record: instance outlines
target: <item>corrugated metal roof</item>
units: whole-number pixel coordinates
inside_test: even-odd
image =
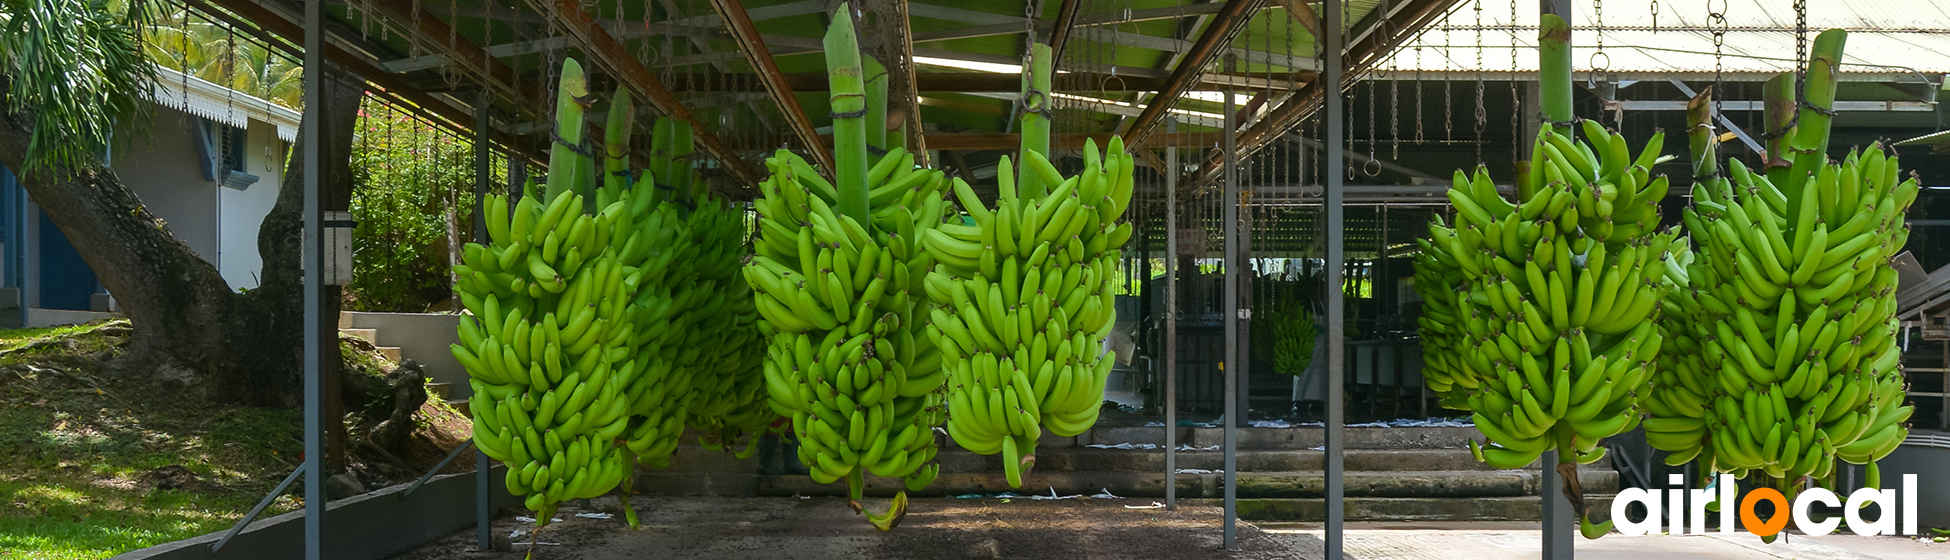
[[[1713,73],[1770,74],[1795,69],[1795,15],[1784,2],[1729,0],[1721,57],[1715,55],[1714,37],[1704,2],[1660,2],[1658,16],[1652,16],[1654,0],[1612,0],[1603,3],[1603,20],[1592,3],[1575,4],[1573,65],[1578,73],[1600,69],[1622,73]],[[1810,0],[1808,16],[1809,40],[1820,30],[1837,27],[1851,30],[1844,53],[1843,73],[1865,78],[1918,73],[1950,73],[1950,3],[1895,0]],[[1479,16],[1475,4],[1465,4],[1400,51],[1391,62],[1402,71],[1533,72],[1537,69],[1536,41],[1538,18],[1533,5],[1519,5],[1513,18],[1510,9],[1485,4]],[[1601,37],[1604,54],[1598,55]]]

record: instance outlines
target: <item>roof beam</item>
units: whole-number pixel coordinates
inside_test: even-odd
[[[1314,37],[1321,37],[1323,33],[1320,21],[1317,13],[1313,11],[1310,3],[1300,0],[1276,0],[1287,12],[1294,19]]]
[[[948,151],[1012,151],[1020,148],[1020,135],[1013,133],[934,133],[927,135],[929,149]],[[1191,147],[1208,146],[1218,140],[1217,135],[1212,133],[1159,133],[1153,139],[1157,146],[1170,145],[1181,147]],[[1078,134],[1074,133],[1053,133],[1051,137],[1051,149],[1056,150],[1073,150],[1082,147],[1086,138],[1094,140],[1100,149],[1115,135],[1111,133]],[[821,138],[830,143],[830,134]]]
[[[711,14],[650,23],[605,19],[596,20],[613,36],[621,41],[651,35],[669,35],[690,36],[713,31],[725,24],[720,16]],[[504,58],[537,53],[564,47],[568,44],[568,37],[554,38],[504,43],[487,47],[487,51],[494,56]],[[802,0],[797,2],[749,9],[747,13],[753,22],[821,12],[824,4],[819,0]],[[409,72],[438,67],[445,63],[446,56],[439,54],[395,60],[384,63],[386,69],[393,72]],[[511,10],[498,10],[494,12],[496,20],[546,22],[546,16]],[[486,11],[476,7],[462,7],[459,15],[470,17],[486,17]],[[703,62],[721,62],[739,57],[738,53],[721,53],[723,57]]]
[[[763,176],[741,157],[660,83],[654,75],[630,54],[624,44],[606,31],[582,7],[578,0],[528,0],[529,4],[541,12],[551,14],[554,20],[583,45],[588,55],[596,59],[611,70],[616,78],[647,100],[663,114],[690,123],[697,143],[720,162],[721,166],[742,183],[741,187],[748,189],[759,182]]]
[[[515,71],[478,45],[460,35],[437,16],[419,7],[418,3],[401,0],[378,0],[381,7],[399,22],[409,26],[417,26],[413,33],[425,37],[425,41],[451,60],[457,60],[462,67],[479,78],[484,84],[513,99],[539,103],[545,101],[545,95],[531,82],[516,86]]]
[[[1179,63],[1154,99],[1136,119],[1124,134],[1127,146],[1142,147],[1144,142],[1162,120],[1169,105],[1184,93],[1216,55],[1247,22],[1260,4],[1260,0],[1228,0],[1224,6]]]
[[[384,71],[373,62],[357,55],[332,40],[326,40],[325,61],[386,91],[380,93],[403,99],[463,129],[470,129],[476,125],[471,108],[458,107],[444,100],[409,87],[396,77]],[[251,0],[185,0],[188,4],[210,16],[218,18],[247,31],[258,30],[268,35],[274,35],[293,45],[304,45],[304,30],[301,25]],[[511,152],[523,153],[518,138],[495,131],[490,137]]]
[[[1222,5],[1215,3],[1209,3],[1173,7],[1132,10],[1127,18],[1122,12],[1095,14],[1078,18],[1072,26],[1095,26],[1178,18],[1205,15],[1217,12]],[[940,41],[1022,33],[1024,27],[1021,18],[1014,18],[1007,22],[981,25],[916,34],[916,42]],[[1039,21],[1036,28],[1040,31],[1054,29],[1055,22],[1046,23]]]
[[[817,132],[798,101],[795,91],[779,70],[765,43],[740,0],[712,0],[712,4],[751,65],[772,99],[777,103],[789,126],[816,163],[828,170],[835,169],[831,154],[820,142]]]
[[[1348,76],[1359,76],[1388,55],[1388,49],[1404,38],[1418,34],[1460,0],[1410,0],[1385,20],[1377,19],[1348,48],[1345,63]],[[1318,106],[1323,98],[1325,85],[1317,80],[1308,83],[1252,126],[1241,132],[1235,146],[1241,156],[1249,156],[1285,134],[1304,117]],[[1215,177],[1221,161],[1216,156],[1202,166],[1194,182],[1199,185]],[[1371,32],[1385,23],[1392,34]]]
[[[1065,44],[1075,24],[1076,16],[1079,5],[1078,0],[1062,0],[1047,42],[1052,47],[1052,69],[1061,62]]]
[[[902,127],[907,151],[916,155],[917,163],[924,167],[928,165],[928,148],[920,117],[920,107],[913,54],[913,33],[910,23],[911,5],[903,0],[895,0],[880,4],[890,9],[883,21],[888,27],[883,38],[896,58],[888,65],[889,87],[886,125]]]

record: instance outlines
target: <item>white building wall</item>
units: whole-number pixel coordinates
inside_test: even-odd
[[[242,190],[218,187],[219,270],[232,289],[250,289],[258,286],[261,273],[262,261],[258,248],[258,239],[261,223],[274,206],[279,195],[286,149],[272,125],[252,119],[246,143],[246,172],[259,178],[257,182]]]
[[[114,156],[112,166],[119,178],[134,191],[148,210],[165,221],[171,232],[207,261],[219,265],[219,235],[216,181],[204,179],[197,169],[199,158],[196,138],[191,128],[196,118],[167,107],[158,106],[146,138],[125,146]]]

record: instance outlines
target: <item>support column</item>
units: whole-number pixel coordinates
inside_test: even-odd
[[[1346,128],[1343,116],[1343,0],[1325,0],[1324,90],[1325,94],[1326,152],[1323,168],[1326,178],[1324,196],[1326,248],[1327,334],[1328,338],[1324,468],[1326,477],[1324,499],[1326,511],[1323,557],[1337,560],[1343,556],[1344,494],[1344,414],[1343,389],[1345,364],[1344,331],[1344,214],[1343,203],[1345,166],[1343,153]]]
[[[327,498],[324,487],[323,459],[325,454],[321,402],[320,363],[321,345],[320,289],[322,282],[320,189],[323,92],[324,69],[322,33],[323,1],[305,2],[304,25],[304,67],[303,96],[305,104],[300,128],[303,166],[303,262],[303,330],[305,493],[305,560],[322,560],[323,517]]]
[[[1573,511],[1563,489],[1563,482],[1555,469],[1559,455],[1556,450],[1544,454],[1540,460],[1542,465],[1542,524],[1543,560],[1571,560],[1574,556],[1573,541],[1576,537],[1577,529],[1572,522]],[[1574,14],[1569,0],[1543,0],[1540,4],[1540,11],[1545,14],[1557,14],[1575,27]],[[1536,126],[1528,127],[1527,137],[1534,137],[1542,124],[1541,120]],[[1543,108],[1541,94],[1535,107]],[[1564,115],[1556,118],[1568,119],[1572,115]],[[1526,118],[1541,118],[1540,114]]]
[[[1236,136],[1230,132],[1235,129],[1236,112],[1230,109],[1234,88],[1229,84],[1225,89],[1223,140],[1223,189],[1222,205],[1224,256],[1221,260],[1224,274],[1222,316],[1225,340],[1221,364],[1224,386],[1223,465],[1224,547],[1232,550],[1236,545],[1236,447],[1239,424],[1239,399],[1240,343],[1239,270],[1237,259],[1240,253],[1239,207],[1238,200]],[[1225,66],[1231,70],[1235,59],[1228,53]]]
[[[1180,312],[1177,300],[1178,285],[1177,281],[1178,259],[1176,201],[1178,156],[1176,146],[1169,143],[1165,149],[1166,169],[1160,170],[1164,177],[1167,197],[1165,246],[1167,250],[1165,288],[1164,372],[1165,430],[1165,493],[1167,510],[1175,510],[1176,483],[1177,382],[1176,378],[1177,322]],[[1168,120],[1166,124],[1168,132],[1175,132],[1176,120]]]
[[[489,183],[492,179],[490,169],[491,160],[490,135],[492,128],[489,109],[492,96],[484,89],[477,97],[475,111],[475,177],[472,239],[485,246],[490,244],[486,226],[485,207]],[[490,460],[479,445],[475,445],[476,479],[476,491],[477,551],[491,551],[491,469]],[[462,316],[460,320],[471,321],[470,317]]]

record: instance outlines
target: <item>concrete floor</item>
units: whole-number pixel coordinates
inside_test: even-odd
[[[1864,537],[1847,533],[1817,537],[1794,535],[1770,545],[1749,534],[1692,536],[1647,536],[1635,537],[1613,534],[1597,540],[1575,539],[1576,556],[1580,560],[1633,560],[1653,558],[1661,560],[1941,560],[1950,557],[1950,544],[1899,537]],[[1346,554],[1356,560],[1524,560],[1541,558],[1541,532],[1534,523],[1500,522],[1472,523],[1353,523],[1346,526]],[[1261,524],[1261,529],[1270,534],[1298,534],[1322,538],[1320,524]]]
[[[632,501],[643,520],[643,529],[632,531],[623,525],[616,497],[598,498],[587,511],[565,503],[557,523],[543,532],[537,557],[552,560],[612,560],[660,558],[706,558],[734,560],[965,558],[1309,560],[1323,558],[1320,524],[1240,523],[1238,547],[1230,551],[1220,547],[1220,511],[1214,507],[1186,505],[1175,511],[1149,508],[1153,499],[916,499],[902,525],[886,534],[872,529],[839,498],[638,497]],[[1906,538],[1835,535],[1820,537],[1794,536],[1769,546],[1751,535],[1630,537],[1615,534],[1596,540],[1575,540],[1578,560],[1942,560],[1950,557],[1950,545]],[[1350,523],[1346,533],[1348,558],[1355,560],[1527,560],[1540,558],[1541,534],[1535,523],[1513,522]],[[496,521],[497,551],[475,551],[473,529],[460,531],[394,557],[398,560],[510,560],[526,556],[531,525],[506,516]],[[884,507],[885,500],[869,499],[870,507]]]

